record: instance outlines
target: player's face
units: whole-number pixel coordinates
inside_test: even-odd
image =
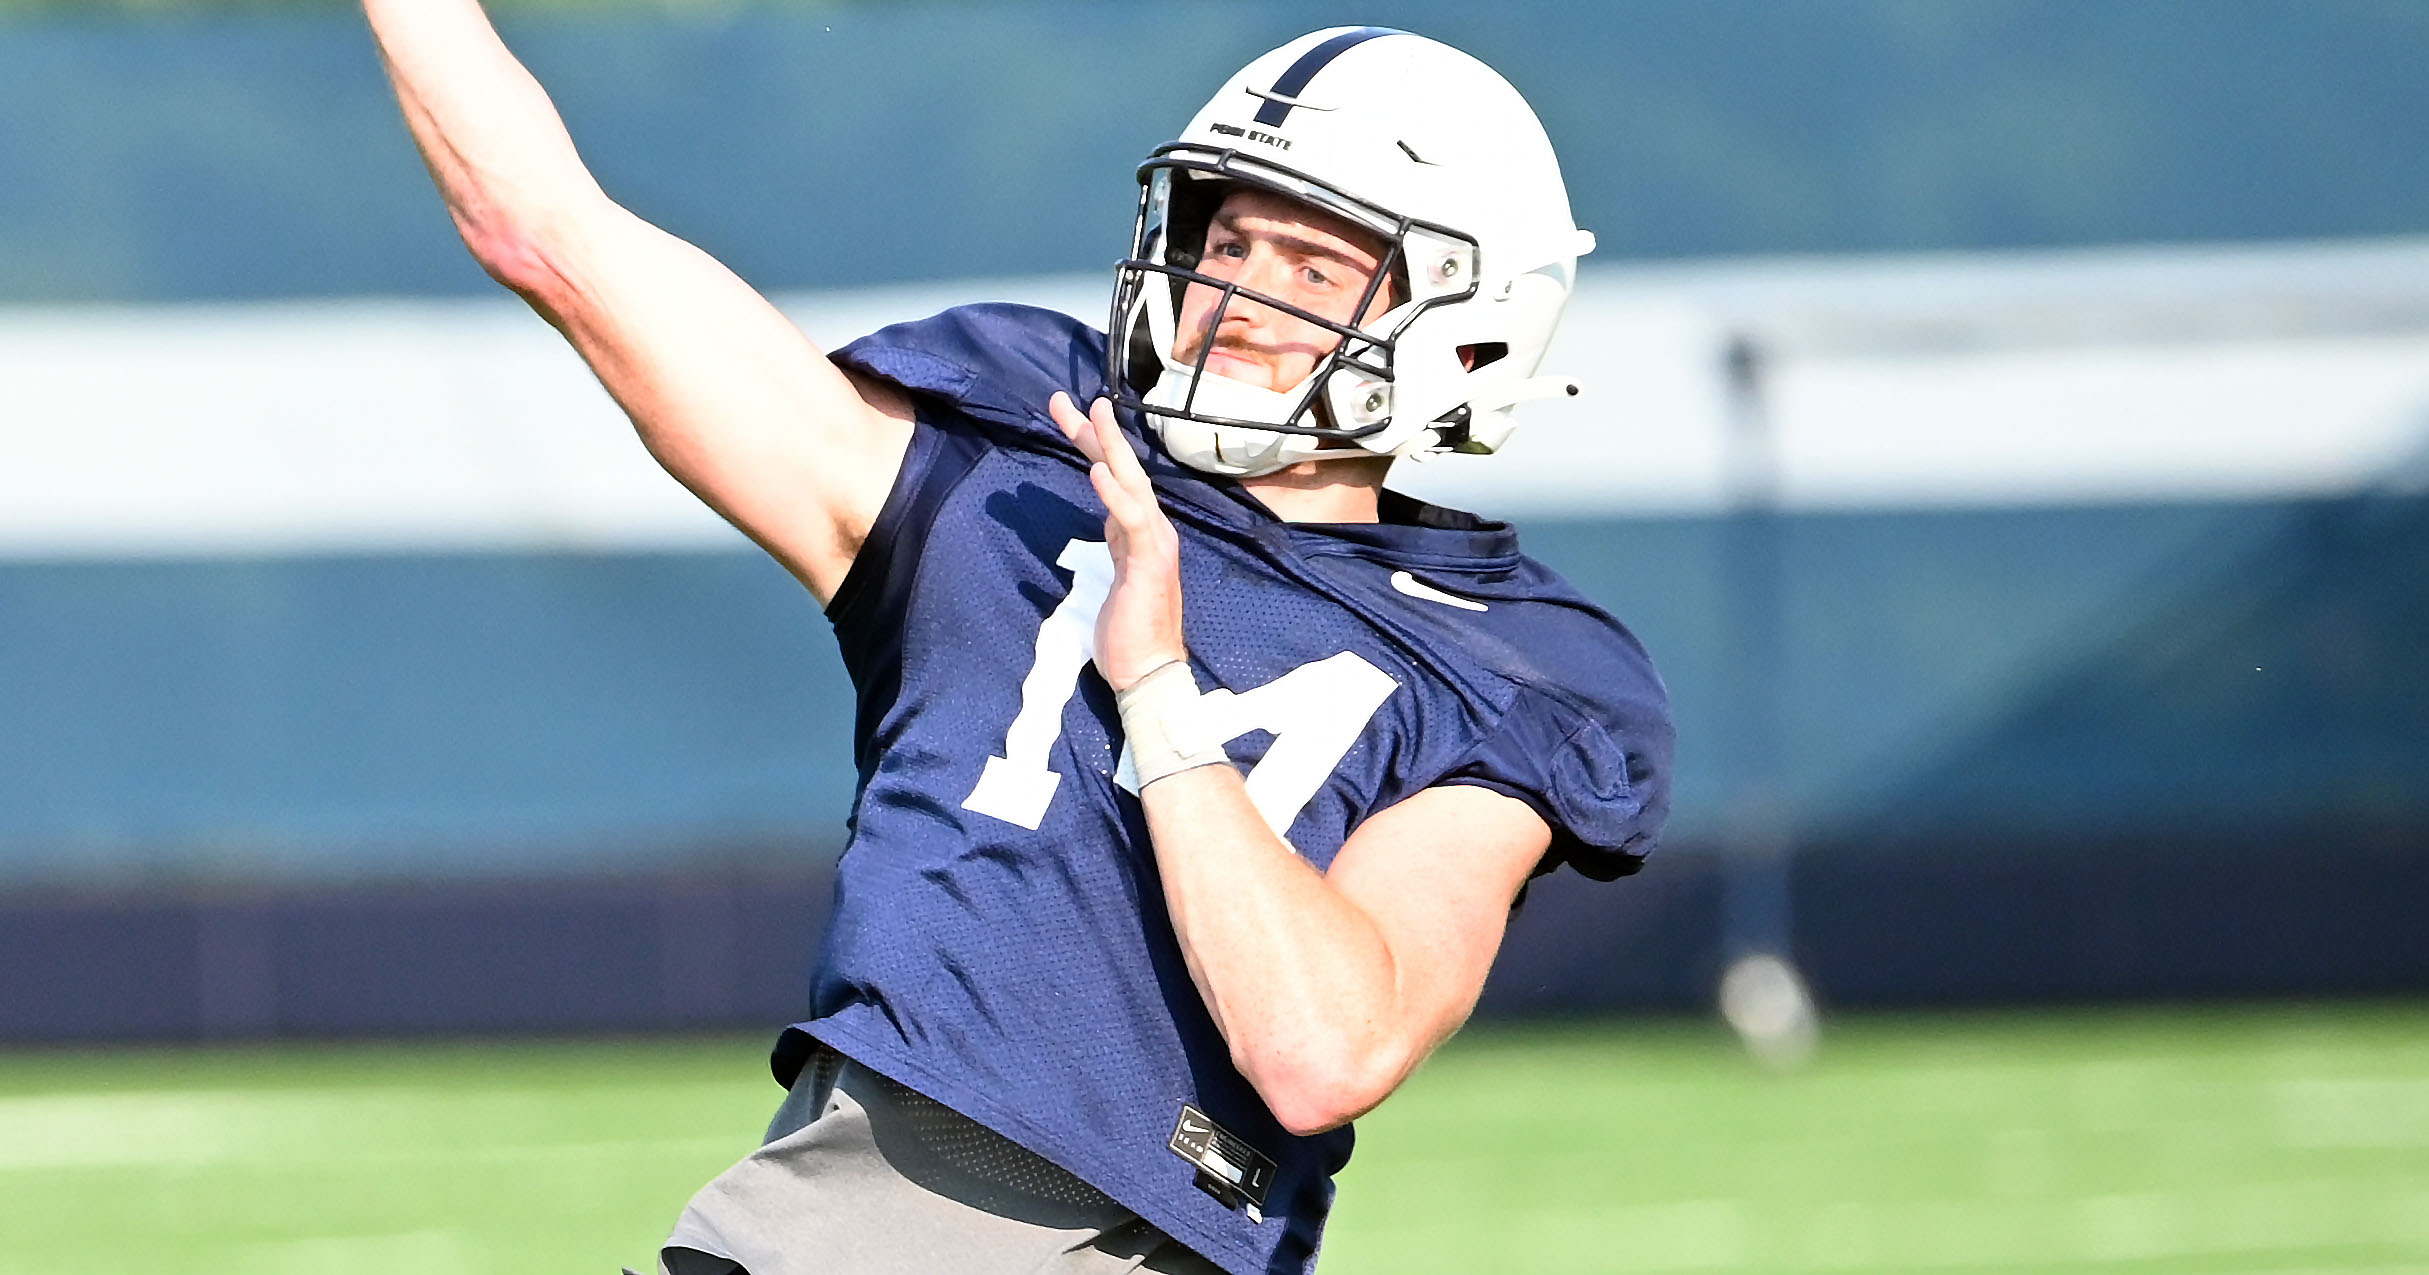
[[[1271,192],[1244,187],[1229,194],[1213,216],[1198,269],[1202,274],[1269,296],[1335,322],[1354,325],[1387,308],[1388,299],[1380,294],[1364,316],[1354,314],[1383,258],[1380,238],[1342,219]],[[1206,370],[1227,379],[1272,390],[1288,390],[1305,379],[1340,340],[1330,331],[1237,294],[1226,307],[1221,289],[1195,283],[1185,290],[1173,357],[1192,364],[1211,340]]]

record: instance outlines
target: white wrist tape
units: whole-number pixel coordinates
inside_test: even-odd
[[[1229,762],[1221,740],[1205,739],[1200,692],[1187,662],[1175,659],[1159,666],[1117,695],[1117,706],[1132,755],[1139,788],[1180,771]]]

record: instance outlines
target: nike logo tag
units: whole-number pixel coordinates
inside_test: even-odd
[[[1276,1163],[1251,1145],[1220,1127],[1199,1109],[1184,1102],[1175,1130],[1168,1144],[1170,1150],[1194,1167],[1194,1184],[1227,1208],[1243,1212],[1254,1224],[1264,1223],[1262,1210],[1275,1175]]]
[[[1486,604],[1451,594],[1418,581],[1406,569],[1391,573],[1390,584],[1395,590],[1408,596],[1481,613],[1490,609]]]

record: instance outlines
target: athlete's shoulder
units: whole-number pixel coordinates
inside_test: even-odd
[[[1054,311],[1010,303],[983,303],[956,307],[927,318],[888,326],[834,352],[838,364],[897,384],[917,395],[942,401],[978,418],[1025,426],[1043,418],[1050,395],[1062,390],[1084,404],[1104,392],[1104,335],[1080,320]]]
[[[1454,626],[1482,660],[1515,680],[1542,685],[1593,688],[1614,683],[1659,685],[1644,647],[1623,624],[1549,565],[1521,551],[1521,536],[1510,523],[1419,500],[1388,488],[1381,493],[1382,521],[1371,527],[1329,528],[1333,548],[1361,550],[1389,567],[1392,589],[1429,604],[1415,609]]]
[[[1522,641],[1531,662],[1545,671],[1541,680],[1554,685],[1579,688],[1581,695],[1615,684],[1646,687],[1658,694],[1660,685],[1649,653],[1632,631],[1600,603],[1588,597],[1560,573],[1532,556],[1521,555],[1511,573],[1510,587],[1530,605],[1514,608],[1512,618],[1525,635]]]
[[[1590,877],[1608,879],[1634,872],[1657,845],[1668,816],[1675,740],[1668,693],[1645,647],[1623,623],[1543,563],[1521,554],[1501,577],[1476,592],[1494,598],[1490,610],[1464,617],[1471,650],[1508,680],[1514,690],[1494,729],[1460,777],[1516,795],[1535,806],[1555,828],[1555,855]]]

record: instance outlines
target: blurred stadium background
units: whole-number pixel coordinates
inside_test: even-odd
[[[2429,1270],[2429,262],[2429,9],[2411,0],[1849,0],[1845,3],[965,0],[624,4],[496,5],[612,194],[736,266],[825,342],[966,299],[1029,299],[1096,316],[1128,225],[1131,166],[1241,60],[1315,24],[1380,20],[1461,43],[1529,91],[1563,153],[1580,222],[1600,234],[1554,360],[1589,380],[1588,399],[1539,410],[1503,457],[1423,466],[1411,489],[1520,520],[1527,544],[1632,623],[1666,671],[1682,733],[1675,832],[1652,868],[1617,887],[1549,878],[1528,899],[1471,1035],[1367,1124],[1327,1270]],[[848,688],[810,600],[655,471],[569,351],[461,254],[401,130],[358,19],[342,4],[0,3],[0,1270],[496,1270],[637,1263],[687,1190],[744,1147],[772,1100],[755,1037],[796,1013],[851,792]],[[1791,956],[1831,1018],[1811,1069],[1769,1076],[1701,1021],[1729,959],[1766,948]]]

